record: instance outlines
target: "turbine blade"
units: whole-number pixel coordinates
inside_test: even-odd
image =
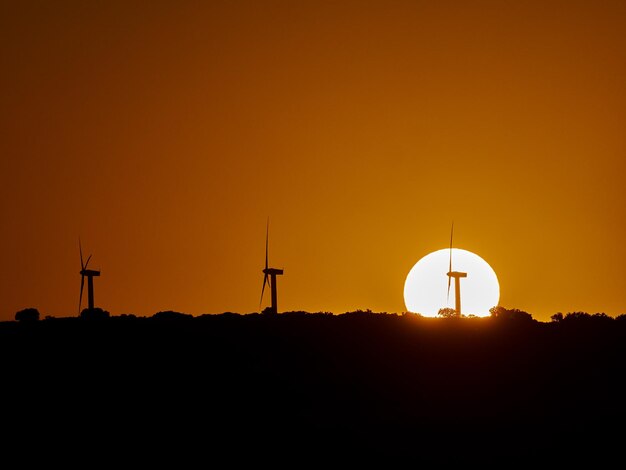
[[[79,301],[78,314],[80,315],[81,308],[82,304],[82,297],[84,285],[84,276],[85,275],[81,276],[81,285],[80,290]]]
[[[454,222],[452,222],[451,228],[450,245],[450,249],[452,246],[453,234],[454,226]]]
[[[259,308],[261,307],[264,293],[265,285],[269,282],[268,280],[268,276],[269,275],[265,274],[263,283],[261,295],[260,299]]]
[[[449,258],[449,272],[452,272],[452,252],[453,238],[454,222],[452,222],[450,239]]]
[[[84,269],[86,269],[90,259],[91,259],[92,255],[88,255],[90,256],[88,257],[86,262],[84,266]]]
[[[447,293],[447,299],[449,303],[449,299],[451,284],[451,277],[450,273],[452,272],[452,246],[453,236],[454,222],[452,222],[450,239],[449,258],[448,282]]]
[[[267,220],[266,234],[266,238],[265,265],[266,270],[268,267],[268,249],[269,229],[269,216]]]
[[[84,263],[83,262],[82,247],[81,242],[79,237],[79,247],[80,257],[81,265],[81,269],[85,269]]]
[[[452,252],[453,238],[454,222],[452,222],[450,240],[450,270],[451,272],[452,260]]]

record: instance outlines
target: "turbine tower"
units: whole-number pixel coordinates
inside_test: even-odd
[[[90,311],[94,309],[94,300],[93,277],[100,276],[100,271],[95,270],[87,269],[88,264],[91,258],[90,254],[85,263],[83,263],[82,247],[79,239],[79,246],[81,266],[81,284],[80,291],[78,313],[80,317],[80,313],[81,315],[82,297],[85,277],[87,277],[88,283],[88,307]]]
[[[271,288],[271,313],[278,314],[277,299],[277,292],[276,275],[283,275],[283,269],[270,268],[268,262],[268,250],[269,228],[269,217],[268,219],[266,233],[265,268],[263,269],[264,277],[261,295],[260,306],[261,305],[266,284],[269,284]]]
[[[454,223],[452,223],[450,242],[450,246],[449,269],[447,274],[448,278],[448,289],[447,293],[449,298],[452,277],[455,279],[455,312],[457,317],[461,317],[461,303],[460,280],[462,278],[467,278],[467,273],[452,270],[452,247],[453,231]]]

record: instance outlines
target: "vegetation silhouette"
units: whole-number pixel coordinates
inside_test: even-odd
[[[26,322],[38,321],[40,316],[38,309],[34,308],[26,308],[19,311],[15,313],[15,321]]]
[[[458,317],[457,313],[455,309],[446,307],[447,308],[440,308],[437,314],[439,317],[446,318],[454,318]]]
[[[51,445],[89,449],[107,442],[107,455],[117,458],[134,451],[137,458],[182,463],[185,458],[228,458],[237,463],[249,462],[295,465],[344,463],[421,464],[435,465],[464,463],[537,464],[592,463],[596,466],[622,454],[623,431],[614,425],[626,418],[626,317],[572,312],[544,324],[521,310],[496,307],[489,318],[457,318],[453,321],[416,315],[359,310],[335,314],[330,312],[232,313],[193,315],[172,311],[157,312],[151,317],[105,315],[95,322],[78,317],[51,318],[33,322],[0,322],[0,353],[4,359],[2,402],[12,404],[3,411],[4,426],[20,437],[35,429]],[[65,433],[59,433],[58,423],[64,423]]]
[[[99,307],[93,307],[91,308],[86,308],[82,310],[80,314],[80,318],[84,319],[93,320],[100,320],[105,319],[110,317],[110,313],[107,311]]]

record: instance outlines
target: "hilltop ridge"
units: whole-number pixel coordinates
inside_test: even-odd
[[[0,351],[5,361],[3,403],[12,405],[4,421],[25,432],[37,423],[38,434],[52,435],[51,423],[69,423],[73,439],[104,439],[106,426],[114,426],[116,438],[126,443],[138,439],[176,448],[199,440],[216,455],[238,444],[262,449],[280,442],[286,447],[280,452],[313,458],[362,450],[373,458],[394,459],[403,456],[423,463],[480,461],[481,455],[530,461],[538,456],[556,463],[573,444],[584,460],[599,444],[617,447],[622,431],[612,431],[615,422],[625,417],[626,321],[583,314],[547,324],[524,317],[440,319],[359,311],[339,315],[299,312],[274,315],[228,313],[195,317],[173,311],[148,318],[123,316],[91,320],[77,317],[29,322],[4,322],[0,324]]]

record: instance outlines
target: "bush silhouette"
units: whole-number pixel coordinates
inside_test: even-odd
[[[154,314],[152,318],[160,320],[169,320],[190,319],[194,317],[190,314],[184,313],[169,310],[167,311],[160,311]]]
[[[501,306],[491,307],[490,311],[491,317],[496,319],[523,322],[529,322],[534,321],[531,314],[522,310],[514,308],[515,309],[507,309]]]
[[[80,317],[84,319],[97,320],[111,317],[109,312],[98,307],[92,309],[86,308],[81,311]]]
[[[40,316],[39,311],[35,308],[27,308],[16,312],[15,316],[15,320],[21,322],[29,322],[38,321]]]
[[[440,308],[437,314],[439,317],[446,318],[453,318],[457,316],[456,311],[455,309],[449,308]]]

